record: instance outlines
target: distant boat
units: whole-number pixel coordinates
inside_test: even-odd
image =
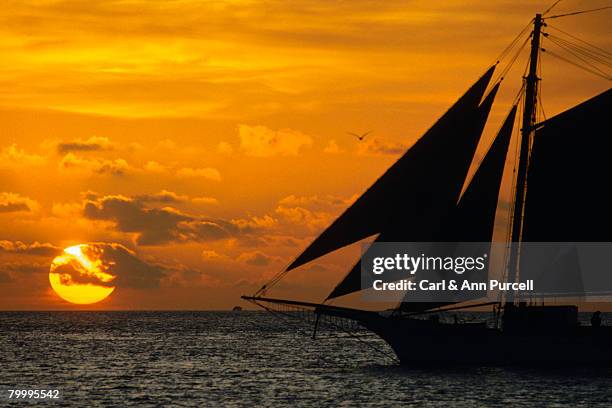
[[[530,59],[523,86],[486,155],[463,193],[462,188],[502,78],[489,87],[496,67],[490,67],[421,138],[283,271],[255,294],[243,298],[270,310],[276,307],[301,307],[312,310],[316,315],[350,319],[376,334],[389,344],[402,364],[573,364],[612,364],[612,327],[581,326],[578,322],[578,307],[528,304],[512,293],[493,303],[501,318],[495,328],[482,323],[446,323],[437,318],[423,319],[417,316],[467,308],[478,304],[439,302],[411,302],[407,296],[391,311],[371,311],[328,305],[330,300],[362,290],[360,262],[356,264],[321,304],[267,297],[265,292],[289,271],[345,246],[377,234],[375,242],[491,242],[502,177],[516,117],[521,116],[518,164],[514,186],[510,242],[609,242],[612,235],[612,219],[607,190],[612,176],[612,132],[610,128],[612,93],[610,89],[547,120],[537,121],[538,88],[538,62],[545,23],[540,13],[532,21],[531,42]],[[507,282],[517,282],[521,264],[519,250],[510,251],[506,276]]]
[[[240,306],[234,306],[232,310],[232,311],[236,312],[241,311],[244,309]]]

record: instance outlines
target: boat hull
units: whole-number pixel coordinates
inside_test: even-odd
[[[532,365],[543,366],[576,365],[583,364],[612,366],[612,328],[577,327],[569,332],[545,333],[505,333],[499,329],[488,328],[483,324],[447,324],[422,320],[383,318],[377,321],[363,322],[365,326],[379,336],[389,344],[403,365]]]

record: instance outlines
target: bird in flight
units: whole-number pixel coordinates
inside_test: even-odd
[[[369,131],[362,134],[359,134],[351,132],[347,132],[348,134],[356,137],[359,141],[363,141],[365,137],[369,135],[373,131]]]

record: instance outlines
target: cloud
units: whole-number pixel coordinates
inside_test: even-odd
[[[60,168],[66,170],[84,170],[94,174],[98,174],[102,175],[107,174],[117,176],[124,176],[130,169],[130,167],[124,159],[112,159],[86,158],[78,156],[72,153],[69,153],[64,156],[60,162]]]
[[[269,256],[259,251],[255,251],[253,252],[247,252],[240,255],[237,260],[246,264],[254,266],[267,266],[274,262],[280,259],[276,257]]]
[[[92,220],[101,220],[114,222],[118,231],[137,234],[137,243],[141,245],[158,245],[173,242],[185,242],[192,241],[199,242],[216,240],[228,238],[252,232],[263,227],[247,220],[226,220],[195,216],[183,213],[171,207],[157,208],[148,208],[143,202],[133,198],[118,195],[103,197],[85,202],[83,213],[85,217]]]
[[[69,219],[74,219],[78,218],[81,214],[82,210],[82,204],[78,202],[72,202],[70,203],[53,203],[51,209],[51,213],[55,216],[60,218]]]
[[[124,232],[131,232],[139,234],[137,242],[144,245],[149,245],[169,242],[177,239],[177,226],[180,222],[190,220],[190,218],[170,209],[148,209],[140,202],[124,196],[107,196],[94,201],[86,201],[83,212],[86,218],[97,220],[106,220],[115,222],[118,230]]]
[[[333,139],[328,142],[328,143],[323,150],[324,153],[331,154],[335,154],[342,153],[343,151],[338,145],[336,141]]]
[[[30,244],[27,244],[20,241],[16,241],[0,240],[0,253],[8,253],[24,255],[43,256],[55,256],[61,252],[61,248],[58,247],[49,243],[40,243],[36,241]]]
[[[0,154],[0,165],[32,166],[39,166],[45,164],[45,159],[41,156],[34,154],[30,154],[26,152],[22,149],[19,149],[16,144],[12,144],[12,145],[4,148]]]
[[[145,288],[158,287],[162,278],[168,273],[167,269],[161,266],[146,262],[139,258],[136,254],[120,244],[94,243],[95,247],[103,249],[101,257],[104,263],[110,265],[109,272],[118,277],[114,283],[119,287],[140,289]]]
[[[0,192],[0,213],[21,212],[32,212],[38,210],[39,206],[38,202],[27,197],[22,196],[16,193],[6,192]]]
[[[303,227],[302,231],[310,234],[319,231],[330,224],[337,215],[351,204],[356,198],[356,196],[345,198],[332,195],[319,196],[315,195],[309,196],[303,196],[289,195],[278,201],[278,205],[274,212],[279,216],[280,224],[288,224],[292,226],[292,232],[295,236],[299,230],[295,227]]]
[[[268,229],[273,227],[277,225],[277,220],[269,215],[265,215],[260,217],[256,216],[253,216],[247,219],[239,219],[233,220],[231,221],[245,231],[253,231],[263,229]]]
[[[166,276],[168,270],[162,266],[146,262],[138,257],[136,253],[117,243],[94,242],[80,245],[83,255],[93,261],[100,260],[100,273],[109,278],[100,283],[99,274],[83,273],[83,267],[78,261],[73,260],[57,267],[53,272],[68,276],[67,280],[77,283],[90,283],[94,281],[98,284],[123,288],[134,288],[138,289],[158,287],[162,278]]]
[[[221,181],[221,175],[218,169],[209,167],[204,168],[182,168],[177,171],[177,176],[187,178],[191,178],[200,177],[208,179],[215,181]]]
[[[180,195],[174,192],[163,190],[159,192],[154,194],[148,194],[133,196],[134,200],[139,201],[145,203],[149,202],[152,203],[159,203],[168,204],[184,202],[189,200],[189,197],[185,195]]]
[[[311,146],[313,142],[312,137],[291,129],[283,129],[275,131],[264,126],[251,126],[242,124],[238,126],[240,142],[240,148],[245,154],[258,157],[268,157],[276,155],[286,155],[293,156],[298,154],[301,148]]]
[[[279,200],[278,204],[282,206],[288,206],[292,207],[297,206],[305,207],[310,209],[319,210],[334,210],[348,206],[355,199],[352,197],[348,198],[344,198],[332,195],[318,196],[319,195],[303,196],[289,195]]]
[[[357,145],[357,153],[361,155],[398,155],[405,152],[407,148],[405,144],[389,141],[384,141],[377,139],[367,139]]]
[[[333,218],[333,215],[327,212],[319,211],[312,211],[308,209],[300,207],[292,207],[278,206],[275,211],[285,222],[306,227],[310,232],[318,231],[330,224]]]
[[[115,146],[107,137],[101,137],[93,136],[85,140],[81,139],[77,139],[70,142],[59,142],[56,148],[58,153],[63,154],[71,152],[82,152],[97,151],[110,150],[115,148]]]
[[[25,279],[29,281],[29,286],[37,286],[40,282],[36,280],[28,279],[28,275],[39,274],[47,274],[49,271],[49,266],[47,263],[31,262],[26,262],[21,261],[17,262],[2,262],[0,265],[0,283],[6,283],[13,282],[17,280]]]
[[[196,197],[191,199],[191,201],[196,204],[218,204],[218,200],[216,198],[210,197]]]
[[[5,271],[0,270],[0,284],[13,282],[13,280],[11,274]]]
[[[217,152],[221,154],[232,154],[234,150],[231,144],[228,143],[224,141],[220,141],[217,147]]]
[[[167,171],[168,167],[163,165],[158,162],[154,161],[149,161],[145,164],[144,169],[147,171],[153,173],[163,173]]]

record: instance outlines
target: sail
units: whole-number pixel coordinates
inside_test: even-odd
[[[559,252],[555,253],[551,251],[551,256],[540,270],[542,271],[534,280],[534,284],[539,293],[550,295],[565,295],[581,297],[585,294],[585,287],[581,273],[580,256],[578,250],[575,246],[571,245]]]
[[[398,222],[405,222],[405,214],[418,214],[428,211],[428,207],[435,207],[440,200],[445,201],[452,195],[454,186],[448,178],[448,173],[453,174],[457,165],[462,166],[472,148],[469,138],[465,139],[465,134],[477,118],[477,109],[494,71],[493,66],[415,143],[415,144],[362,195],[288,266],[286,270],[290,270],[335,250],[385,230],[388,226]]]
[[[517,108],[516,104],[511,109],[488,151],[478,168],[455,209],[443,225],[443,227],[436,236],[436,241],[449,243],[470,242],[487,243],[480,249],[489,253],[495,225],[495,217],[499,199],[499,193],[516,115]],[[404,311],[411,311],[426,310],[431,308],[474,299],[486,296],[486,291],[473,291],[466,293],[460,293],[461,297],[454,302],[411,303],[407,293],[399,308]],[[470,280],[486,281],[488,270],[484,270],[483,275],[479,277],[471,275]]]
[[[448,206],[445,212],[433,214],[431,218],[426,218],[420,223],[414,222],[410,228],[404,228],[402,224],[393,225],[377,237],[376,242],[401,242],[453,241],[437,234],[441,220],[446,220],[445,213],[456,214],[455,205],[461,192],[461,187],[469,169],[470,160],[467,165],[460,169],[456,175],[461,178],[460,186],[455,191],[455,196],[449,196]],[[497,174],[492,168],[494,160],[492,156],[497,157],[502,151],[505,160],[505,153],[507,146],[504,142],[506,138],[503,132],[509,121],[508,138],[511,133],[515,112],[514,108],[496,140],[476,174],[480,174],[478,178],[488,178],[495,179]],[[349,294],[361,289],[361,273],[360,262],[357,262],[343,280],[336,286],[327,299],[333,298]],[[480,106],[478,112],[479,119],[472,130],[473,146],[471,153],[473,155],[486,122],[497,91],[497,85],[492,90]],[[468,211],[478,214],[482,214],[482,209],[476,208],[472,211],[472,201],[476,201],[480,197],[488,197],[486,192],[481,191],[483,187],[476,188],[475,185],[481,186],[486,183],[471,183],[463,197],[470,200],[470,205],[460,203],[462,213]],[[494,213],[497,203],[497,193],[494,200],[492,217],[494,218]],[[446,226],[445,235],[455,227]],[[462,215],[449,218],[453,219],[469,218]],[[470,231],[479,230],[478,226],[470,227]],[[501,167],[503,173],[503,161]]]
[[[604,92],[538,125],[535,134],[527,177],[527,189],[521,249],[520,268],[520,281],[532,279],[537,292],[553,296],[566,294],[583,295],[612,290],[609,274],[602,273],[601,266],[610,263],[608,244],[593,244],[609,242],[612,229],[612,218],[608,193],[612,169],[611,153],[612,149],[612,132],[609,115],[612,110],[612,88]],[[565,250],[565,244],[574,249],[575,253]],[[561,261],[552,263],[558,257]],[[561,257],[566,252],[570,255]]]
[[[448,242],[491,242],[493,234],[495,217],[498,202],[499,194],[505,163],[516,115],[517,108],[515,104],[508,114],[491,146],[461,198],[455,212],[437,237],[437,241]]]
[[[612,88],[601,94],[542,123],[535,133],[527,179],[528,185],[526,197],[522,241],[555,242],[609,242],[612,229],[612,218],[610,214],[609,185],[612,174],[612,130],[610,124],[610,114],[612,110]]]

